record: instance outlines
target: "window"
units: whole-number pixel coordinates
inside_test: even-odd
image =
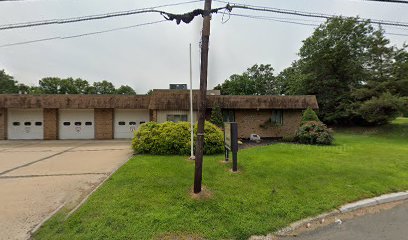
[[[131,126],[135,126],[136,124],[136,122],[129,122],[130,127]]]
[[[69,122],[63,122],[63,125],[66,126],[70,126],[72,124]]]
[[[31,122],[25,122],[24,125],[27,126],[31,126]]]
[[[13,126],[20,126],[20,122],[13,122]]]
[[[185,115],[167,115],[167,121],[172,122],[188,121],[188,116],[184,114]]]
[[[235,111],[233,110],[224,110],[223,113],[223,121],[226,122],[235,122]]]
[[[92,122],[85,122],[85,125],[88,126],[92,126]]]
[[[77,126],[81,126],[83,124],[80,122],[75,122],[74,125]]]
[[[117,125],[122,126],[123,126],[127,124],[123,121],[121,121],[117,123],[119,124]]]
[[[283,111],[281,110],[273,110],[272,113],[271,122],[274,124],[278,125],[282,125],[283,123]]]
[[[42,122],[35,122],[35,126],[42,126]]]

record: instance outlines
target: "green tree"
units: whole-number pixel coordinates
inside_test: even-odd
[[[313,121],[320,122],[320,121],[317,115],[313,109],[309,107],[303,112],[302,119],[302,124],[309,121]]]
[[[90,85],[88,81],[80,78],[78,78],[74,80],[71,78],[70,78],[72,82],[73,87],[76,94],[87,94],[90,87]]]
[[[388,92],[397,97],[404,96],[402,84],[406,83],[403,76],[407,74],[407,66],[403,63],[407,58],[405,49],[397,49],[389,45],[390,41],[384,37],[384,32],[381,28],[377,30],[373,28],[369,21],[363,21],[357,18],[345,18],[339,17],[330,20],[316,28],[312,36],[303,41],[303,45],[299,52],[300,59],[279,74],[278,79],[285,94],[312,94],[317,96],[320,108],[319,115],[322,120],[329,123],[351,124],[358,123],[371,123],[373,119],[368,119],[362,108],[365,102],[380,98],[384,93]],[[376,101],[378,105],[387,101]],[[389,111],[382,112],[394,116]]]
[[[389,93],[385,93],[379,97],[374,97],[367,101],[363,102],[358,111],[367,122],[371,124],[380,125],[388,123],[396,118],[400,116],[403,111],[404,105],[403,99],[396,96]]]
[[[127,85],[123,85],[121,86],[116,90],[116,94],[129,95],[136,95],[136,94],[135,90],[131,87]]]
[[[40,80],[39,81],[39,87],[44,94],[60,94],[60,87],[62,79],[57,77],[47,77]]]
[[[291,64],[293,65],[289,67],[280,72],[276,80],[279,91],[278,90],[279,94],[284,95],[295,95],[302,94],[307,91],[306,90],[302,83],[305,81],[306,75],[302,73],[301,68],[297,65],[299,65],[297,61],[296,61]]]
[[[247,69],[247,71],[241,74],[235,74],[231,76],[224,83],[220,84],[213,89],[220,90],[222,95],[271,95],[279,93],[279,88],[276,82],[276,78],[273,73],[274,69],[268,63],[267,65],[261,64],[255,64],[255,65]]]
[[[211,114],[210,122],[219,127],[219,128],[223,128],[224,123],[223,120],[223,116],[221,110],[221,108],[217,105],[212,109]]]
[[[14,80],[13,76],[6,74],[4,70],[1,70],[0,73],[0,94],[5,94],[18,93],[18,90],[17,81]]]
[[[388,86],[391,88],[401,96],[403,96],[408,97],[408,53],[407,51],[408,45],[404,45],[402,49],[397,49],[395,55],[394,59],[395,59],[393,66],[393,71],[394,83],[393,81],[394,86]]]
[[[94,88],[95,94],[115,94],[116,89],[112,83],[105,80],[104,80],[100,82],[94,82],[93,86]]]
[[[46,94],[87,94],[89,91],[89,84],[87,81],[80,78],[75,79],[71,78],[66,78],[64,79],[56,77],[46,77],[48,78],[44,78],[39,81],[39,87],[42,92]]]

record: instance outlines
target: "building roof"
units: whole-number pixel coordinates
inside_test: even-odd
[[[152,95],[30,95],[8,94],[0,94],[0,108],[66,108],[71,109],[104,108],[133,109],[170,110],[188,110],[190,106],[189,90],[154,90]],[[318,104],[315,95],[297,96],[234,96],[212,95],[218,93],[210,92],[207,96],[208,101],[207,108],[212,108],[216,106],[227,109],[303,109],[310,107],[314,109],[318,109]],[[198,109],[198,90],[193,90],[193,105],[194,109]]]
[[[0,94],[0,108],[61,108],[76,109],[99,108],[108,108],[131,109],[147,109],[150,101],[150,96],[144,95],[38,95]]]
[[[314,109],[318,109],[318,105],[316,97],[314,95],[294,96],[242,96],[220,95],[211,95],[211,91],[207,96],[207,104],[208,108],[212,108],[216,106],[227,109],[306,109],[308,106]],[[154,90],[150,100],[149,109],[164,110],[188,110],[190,105],[190,96],[188,90],[179,90],[175,91],[163,90]],[[193,105],[194,109],[198,109],[198,90],[193,90]]]

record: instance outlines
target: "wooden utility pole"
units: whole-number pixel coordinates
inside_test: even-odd
[[[198,125],[197,134],[196,151],[195,168],[194,189],[194,193],[200,193],[202,186],[202,169],[203,161],[204,139],[204,130],[205,116],[207,105],[207,86],[208,64],[209,40],[210,34],[211,8],[212,0],[205,0],[205,4],[204,9],[205,13],[204,16],[202,33],[201,48],[201,60],[200,83],[199,103],[198,110]]]

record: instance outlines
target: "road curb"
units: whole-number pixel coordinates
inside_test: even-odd
[[[31,230],[28,232],[30,236],[29,240],[30,239],[32,239],[32,235],[37,231],[38,231],[41,226],[53,216],[62,209],[65,205],[65,203],[62,203],[60,206],[53,211],[45,218]]]
[[[329,217],[340,213],[340,211],[336,209],[333,211],[321,214],[317,216],[306,218],[295,222],[289,225],[289,226],[275,232],[274,235],[277,236],[283,236],[289,232],[290,232],[297,229],[302,226],[306,225],[307,223],[315,221]]]
[[[377,205],[382,204],[398,201],[407,200],[408,198],[408,191],[403,191],[405,192],[400,192],[396,193],[386,194],[376,197],[368,199],[366,199],[352,203],[347,204],[340,207],[339,210],[341,213],[345,213],[363,208]]]

